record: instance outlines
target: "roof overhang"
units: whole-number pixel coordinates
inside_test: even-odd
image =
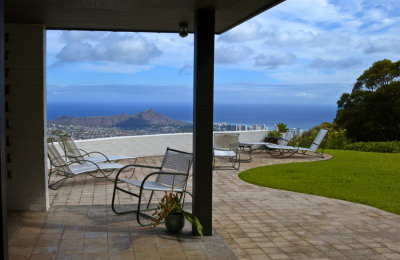
[[[189,33],[194,31],[194,14],[196,9],[203,8],[215,8],[215,33],[220,34],[255,16],[284,1],[284,0],[190,0],[33,0],[5,0],[5,23],[20,23],[43,24],[49,29],[80,30],[134,31],[149,32],[179,32],[179,23],[187,22]]]

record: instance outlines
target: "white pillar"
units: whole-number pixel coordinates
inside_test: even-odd
[[[46,101],[45,70],[45,43],[46,31],[44,26],[39,24],[5,24],[5,71],[6,145],[7,177],[7,204],[9,210],[47,210],[49,206],[47,182],[46,147]]]

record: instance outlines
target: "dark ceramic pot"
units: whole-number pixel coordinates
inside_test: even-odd
[[[272,137],[266,137],[264,141],[269,143],[278,144],[278,143],[280,139],[280,138],[275,137],[271,136]]]
[[[177,234],[181,232],[184,226],[185,222],[185,218],[183,214],[179,214],[177,215],[167,215],[165,219],[165,225],[167,229],[168,232],[172,234]]]

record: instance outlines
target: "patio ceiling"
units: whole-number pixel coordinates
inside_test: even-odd
[[[49,29],[84,30],[132,31],[159,32],[178,32],[178,24],[182,22],[188,23],[189,32],[194,32],[194,10],[201,8],[211,8],[215,10],[215,33],[220,34],[272,7],[284,1],[282,0],[169,0],[52,0],[13,0],[5,0],[5,23],[23,23],[44,24]]]

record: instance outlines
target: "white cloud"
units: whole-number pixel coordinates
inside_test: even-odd
[[[62,39],[67,43],[68,43],[72,41],[86,41],[84,42],[92,41],[96,41],[101,40],[105,38],[109,35],[109,32],[99,31],[62,31]]]
[[[190,74],[192,73],[188,70],[192,70],[193,68],[193,66],[189,64],[186,64],[180,68],[178,72],[179,75],[186,74]]]
[[[220,47],[215,50],[215,62],[217,63],[224,64],[228,63],[229,64],[238,63],[236,62],[247,60],[249,57],[253,52],[253,50],[248,47],[239,45],[235,45],[237,46]]]
[[[105,73],[115,73],[128,74],[151,70],[152,68],[151,66],[147,65],[138,65],[120,64],[112,62],[100,62],[102,63],[97,63],[93,64],[89,63],[83,63],[79,64],[78,69],[79,69],[96,72]]]
[[[215,46],[216,80],[218,84],[232,84],[238,81],[270,82],[286,84],[299,83],[342,83],[351,86],[362,72],[376,61],[384,59],[398,60],[400,56],[400,0],[379,0],[375,1],[363,0],[288,0],[223,34],[216,37]],[[192,79],[185,76],[191,74],[193,59],[193,34],[181,39],[177,34],[155,33],[125,33],[72,31],[66,32],[48,31],[48,64],[59,62],[69,63],[70,68],[74,66],[82,71],[114,72],[127,74],[148,71],[125,79],[129,84],[133,79],[141,83],[145,81],[173,82],[175,83],[192,85]],[[303,90],[291,94],[306,97],[314,92],[307,91],[308,85]],[[256,93],[270,95],[258,89],[250,89]],[[237,90],[243,96],[246,91],[246,85],[243,90]],[[117,80],[126,76],[122,75]]]
[[[356,59],[350,58],[341,59],[337,60],[329,60],[318,58],[313,60],[310,66],[314,68],[323,69],[339,69],[337,70],[343,69],[347,69],[351,67],[356,66],[361,64],[361,61]]]
[[[114,62],[141,65],[146,64],[153,58],[158,56],[162,53],[155,45],[155,44],[148,41],[139,34],[119,34],[113,33],[103,34],[89,34],[96,37],[90,38],[89,39],[87,34],[79,32],[78,34],[71,33],[63,34],[67,42],[66,44],[57,55],[58,60],[57,63],[75,62],[80,61],[84,62],[89,61]]]
[[[255,57],[255,66],[258,66],[265,67],[268,69],[274,69],[280,66],[285,65],[291,65],[295,63],[296,57],[297,56],[292,53],[287,53],[283,54],[269,55],[266,56],[262,54]]]
[[[254,21],[249,21],[239,26],[234,28],[227,32],[221,35],[218,39],[218,41],[227,42],[231,43],[234,42],[240,42],[256,40],[261,38],[265,35],[265,31],[262,30],[262,27],[258,22]]]
[[[313,47],[324,48],[324,49],[330,46],[341,47],[348,47],[351,43],[351,39],[347,35],[343,35],[332,33],[316,33],[309,31],[300,30],[292,31],[278,31],[269,32],[266,37],[265,44],[269,46],[271,45],[281,47],[294,47],[311,48]]]
[[[93,48],[90,44],[86,43],[78,42],[70,42],[70,43],[64,46],[58,54],[57,56],[59,63],[71,62],[80,61],[85,61],[90,60],[90,56],[91,56],[93,52]]]
[[[364,52],[367,54],[378,53],[400,53],[400,45],[398,41],[398,39],[384,38],[377,38],[379,39],[371,40],[367,40],[367,41],[363,43],[364,48]]]

